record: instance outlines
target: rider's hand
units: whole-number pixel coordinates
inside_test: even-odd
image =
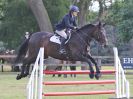
[[[74,27],[75,30],[79,29],[77,28],[79,27]]]

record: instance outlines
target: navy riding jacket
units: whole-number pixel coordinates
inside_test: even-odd
[[[56,30],[60,30],[58,31],[65,29],[75,29],[73,28],[77,26],[76,19],[76,17],[74,17],[69,13],[67,14],[63,17],[63,18],[56,26]]]

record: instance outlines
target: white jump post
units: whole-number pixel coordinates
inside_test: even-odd
[[[27,87],[27,99],[42,99],[42,93],[43,87],[42,89],[43,75],[43,66],[44,52],[44,48],[40,48],[37,58],[35,62],[34,67],[31,74]]]
[[[114,52],[114,62],[116,63],[114,63],[116,71],[116,98],[121,98],[125,97],[129,99],[130,97],[129,83],[126,78],[125,75],[124,71],[121,64],[120,60],[118,56],[118,51],[116,47],[113,48]]]

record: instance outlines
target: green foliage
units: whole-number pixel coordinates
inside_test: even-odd
[[[95,21],[97,18],[98,13],[96,12],[90,11],[88,15],[87,16],[87,21],[91,23]]]
[[[14,48],[19,46],[17,45],[19,45],[21,41],[20,40],[26,31],[32,32],[37,31],[38,27],[37,28],[37,24],[33,15],[30,9],[28,8],[25,0],[6,0],[4,1],[3,2],[3,6],[1,3],[1,9],[2,15],[1,13],[1,18],[0,23],[1,21],[0,28],[0,40],[5,42],[7,44],[8,48]]]
[[[70,4],[70,1],[66,0],[43,0],[44,2],[44,4],[47,10],[49,16],[52,24],[53,26],[58,23],[59,20],[67,13],[68,13],[69,8]]]
[[[108,22],[113,23],[113,25],[115,25],[117,27],[118,31],[118,36],[120,41],[127,42],[131,39],[132,39],[133,35],[133,27],[132,29],[133,23],[133,1],[131,0],[127,0],[129,1],[122,1],[124,2],[120,1],[118,3],[118,1],[114,3],[114,4],[110,10],[109,9],[109,13],[107,19]]]
[[[0,41],[3,41],[9,49],[10,48],[14,48],[18,47],[18,45],[22,42],[21,39],[26,31],[33,32],[39,31],[39,28],[32,12],[28,6],[26,0],[1,0],[0,3]],[[44,0],[44,4],[47,10],[51,21],[53,26],[63,17],[66,12],[67,14],[68,8],[69,10],[70,1],[66,0]]]
[[[0,41],[0,52],[4,51],[5,50],[4,43]]]

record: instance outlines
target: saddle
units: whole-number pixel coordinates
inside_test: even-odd
[[[50,41],[58,44],[61,44],[61,39],[62,37],[58,34],[55,32],[53,36],[50,37]],[[69,33],[67,33],[67,39],[65,43],[66,45],[71,37],[71,32]]]

